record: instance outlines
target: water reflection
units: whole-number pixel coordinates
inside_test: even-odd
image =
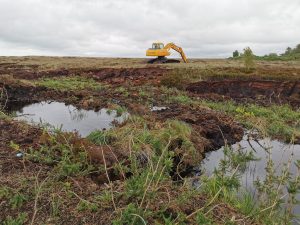
[[[128,113],[124,113],[124,114],[118,117],[116,111],[112,110],[104,109],[99,110],[101,111],[96,112],[92,110],[80,110],[75,107],[71,105],[67,106],[63,103],[55,102],[41,102],[25,106],[16,112],[17,118],[19,120],[24,120],[31,123],[38,124],[36,123],[48,124],[54,127],[59,128],[61,127],[63,131],[77,131],[83,137],[87,136],[91,132],[95,130],[109,129],[113,126],[112,123],[114,121],[120,123],[126,119],[129,115]]]
[[[290,164],[290,170],[291,176],[296,176],[298,169],[295,163],[298,160],[300,160],[300,145],[285,144],[276,140],[272,140],[268,138],[262,139],[260,140],[252,139],[250,135],[246,134],[242,141],[232,146],[233,151],[240,151],[244,153],[248,152],[252,152],[254,156],[258,158],[259,160],[248,162],[245,167],[240,170],[241,182],[242,187],[251,192],[255,196],[257,192],[254,182],[258,179],[262,181],[266,178],[267,173],[266,172],[267,162],[271,159],[274,163],[274,167],[277,175],[281,174],[284,164]],[[208,175],[212,175],[215,168],[219,165],[221,161],[225,156],[224,152],[224,148],[219,149],[219,150],[211,152],[207,154],[205,159],[201,165],[201,169],[204,173]],[[294,214],[300,215],[300,207],[299,205],[294,208]],[[300,200],[300,194],[298,194],[296,199]]]

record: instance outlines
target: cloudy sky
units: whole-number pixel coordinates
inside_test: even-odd
[[[281,53],[289,46],[293,47],[300,42],[300,0],[159,0],[24,0],[0,0],[0,55],[53,55],[125,57],[144,57],[146,48],[150,47],[152,41],[173,42],[183,47],[189,57],[229,57],[234,49],[240,50],[249,45],[257,55],[273,52]]]

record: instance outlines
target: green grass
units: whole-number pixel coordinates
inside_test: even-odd
[[[3,223],[3,225],[21,225],[25,224],[26,221],[28,216],[26,213],[21,213],[15,218],[10,217],[12,216],[7,216],[6,220]]]
[[[9,118],[4,112],[0,111],[0,119],[5,119]]]
[[[114,212],[111,218],[112,224],[215,224],[216,218],[212,212],[215,207],[223,206],[235,208],[239,213],[263,224],[274,224],[271,219],[282,222],[285,214],[280,213],[280,207],[260,212],[274,203],[279,198],[273,192],[277,190],[276,185],[282,179],[277,179],[261,184],[261,189],[264,194],[269,186],[272,192],[268,197],[268,201],[262,199],[255,201],[247,191],[244,195],[237,195],[241,188],[239,170],[235,171],[236,167],[242,168],[249,162],[255,160],[255,155],[235,152],[229,147],[222,162],[211,177],[202,176],[200,188],[193,189],[188,178],[184,179],[183,183],[173,182],[172,177],[176,163],[176,157],[185,156],[180,162],[184,164],[186,160],[194,165],[198,165],[197,150],[192,141],[192,128],[184,122],[173,120],[163,122],[151,121],[141,117],[131,116],[122,127],[105,131],[95,131],[88,136],[88,140],[99,146],[109,145],[113,151],[121,149],[127,156],[126,160],[119,159],[112,167],[116,174],[131,174],[116,183],[110,181],[104,190],[98,190],[104,186],[97,186],[97,190],[82,194],[78,188],[78,184],[71,182],[95,172],[104,173],[103,164],[96,168],[87,158],[81,140],[72,135],[59,132],[49,134],[45,132],[41,139],[42,144],[39,149],[33,149],[25,154],[24,160],[29,160],[40,164],[51,166],[47,173],[47,180],[37,182],[38,177],[26,183],[29,191],[23,192],[6,187],[0,188],[0,198],[6,199],[10,208],[18,209],[37,197],[37,190],[41,190],[39,202],[48,202],[51,209],[51,216],[59,218],[61,209],[67,205],[68,209],[81,215],[91,215],[95,216],[101,213]],[[183,209],[193,201],[197,202],[205,199],[204,204],[188,210],[187,214]],[[284,176],[284,183],[290,183],[291,193],[297,193],[298,187],[296,181],[293,188],[291,179]],[[7,217],[6,224],[17,224],[25,218],[15,218]],[[254,116],[245,110],[237,110],[232,106],[238,115]],[[295,115],[288,110],[280,112],[292,120]],[[223,217],[227,224],[234,223],[231,219]],[[20,147],[12,142],[10,146],[16,150]],[[69,201],[76,204],[68,205]],[[180,165],[175,169],[180,171]],[[286,214],[287,220],[291,217]],[[27,192],[31,193],[28,198]]]
[[[77,76],[72,77],[52,78],[46,78],[39,80],[38,79],[35,83],[36,85],[41,86],[60,91],[69,91],[86,90],[99,91],[104,89],[105,87],[103,84],[99,83],[92,79],[85,78]]]
[[[293,109],[287,105],[281,105],[261,106],[253,104],[238,104],[232,101],[222,102],[215,102],[202,100],[201,104],[209,107],[215,110],[223,112],[235,117],[235,118],[249,129],[255,128],[259,130],[262,134],[266,136],[270,136],[274,138],[283,138],[287,142],[293,142],[295,137],[300,137],[300,112]]]

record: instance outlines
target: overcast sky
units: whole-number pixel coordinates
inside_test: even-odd
[[[229,57],[235,49],[242,50],[245,46],[250,46],[256,54],[260,55],[272,52],[282,53],[288,46],[293,47],[300,42],[300,0],[159,0],[25,0],[0,0],[0,55],[60,55],[123,57],[144,57],[145,51],[153,41],[173,42],[183,47],[188,57]]]

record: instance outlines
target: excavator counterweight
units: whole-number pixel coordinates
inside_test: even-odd
[[[147,62],[152,64],[155,63],[178,63],[181,61],[174,59],[169,59],[165,57],[171,55],[170,50],[172,49],[178,52],[181,56],[184,62],[187,63],[187,59],[185,54],[181,47],[178,46],[173,43],[169,43],[165,45],[163,43],[157,42],[152,44],[152,48],[149,48],[146,52],[146,56],[157,56],[157,58],[152,59]]]

